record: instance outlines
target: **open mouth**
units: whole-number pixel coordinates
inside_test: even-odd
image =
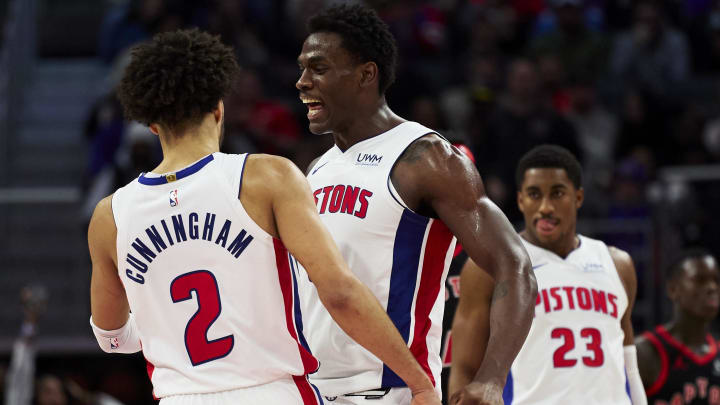
[[[325,111],[323,102],[319,99],[302,96],[300,98],[303,103],[308,107],[308,111],[307,116],[310,121],[317,119]]]

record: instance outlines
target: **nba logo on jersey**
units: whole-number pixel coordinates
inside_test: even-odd
[[[177,193],[178,195],[178,191],[176,188],[174,191],[173,189],[170,193],[169,202],[170,200],[170,206],[173,207],[177,206],[178,204],[179,203]]]
[[[113,349],[118,349],[119,345],[119,342],[117,337],[112,337],[114,338],[110,338],[110,348]]]

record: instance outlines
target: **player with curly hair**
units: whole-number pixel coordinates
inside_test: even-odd
[[[308,21],[309,32],[298,58],[300,77],[296,84],[301,101],[308,106],[309,130],[315,134],[332,134],[335,145],[310,165],[307,175],[319,213],[353,272],[371,289],[440,393],[440,355],[445,279],[457,239],[471,258],[480,262],[497,281],[491,307],[477,310],[488,311],[490,320],[488,352],[476,377],[462,392],[463,404],[501,404],[506,375],[530,328],[536,289],[529,259],[521,241],[506,218],[486,196],[480,177],[472,161],[435,131],[397,116],[388,106],[385,93],[394,80],[397,57],[396,43],[388,28],[373,10],[359,5],[329,7]],[[352,341],[322,306],[314,278],[301,277],[308,344],[323,366],[311,378],[325,398],[336,404],[408,404],[412,395],[403,382],[383,362]]]
[[[322,404],[322,399],[306,377],[320,365],[308,349],[303,333],[302,312],[298,303],[296,270],[300,262],[314,280],[323,304],[348,335],[391,366],[415,392],[415,405],[440,405],[430,381],[371,292],[350,271],[318,216],[307,182],[298,169],[286,159],[268,155],[228,155],[219,152],[224,116],[223,97],[228,94],[238,68],[233,51],[215,37],[194,29],[161,34],[134,49],[118,91],[127,117],[146,124],[160,139],[164,160],[149,173],[144,173],[97,205],[87,233],[92,264],[90,324],[102,350],[111,353],[144,352],[154,393],[162,405],[239,404]]]

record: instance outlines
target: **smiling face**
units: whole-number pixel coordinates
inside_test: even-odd
[[[357,110],[357,97],[360,87],[360,80],[362,76],[361,65],[356,62],[348,51],[342,47],[342,39],[338,34],[325,32],[317,32],[308,36],[303,45],[302,51],[298,59],[301,74],[296,84],[296,88],[300,91],[300,99],[308,108],[309,129],[312,133],[317,134],[341,131],[349,126]]]
[[[677,308],[689,315],[709,322],[716,317],[720,308],[720,272],[717,261],[711,256],[706,256],[688,258],[681,263],[681,268],[668,284],[668,295]]]
[[[519,209],[523,214],[525,221],[525,232],[531,243],[552,251],[562,251],[564,247],[574,244],[577,215],[577,211],[582,204],[584,193],[582,189],[576,189],[565,170],[560,168],[530,168],[525,171],[522,183],[517,195]]]

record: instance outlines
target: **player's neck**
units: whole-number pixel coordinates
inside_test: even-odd
[[[386,132],[405,121],[405,120],[394,113],[387,104],[384,96],[379,99],[377,104],[369,106],[368,111],[359,111],[355,115],[355,119],[343,128],[340,128],[333,131],[333,137],[337,146],[343,151],[360,142]]]
[[[190,129],[180,136],[175,136],[161,132],[160,136],[160,140],[163,152],[163,160],[152,172],[160,174],[166,173],[182,169],[208,155],[219,151],[219,140],[217,135],[213,133],[213,128],[199,126],[194,128]]]
[[[688,346],[693,347],[701,346],[705,344],[708,331],[709,322],[703,319],[698,318],[677,310],[672,321],[666,325],[666,328],[671,335]]]

